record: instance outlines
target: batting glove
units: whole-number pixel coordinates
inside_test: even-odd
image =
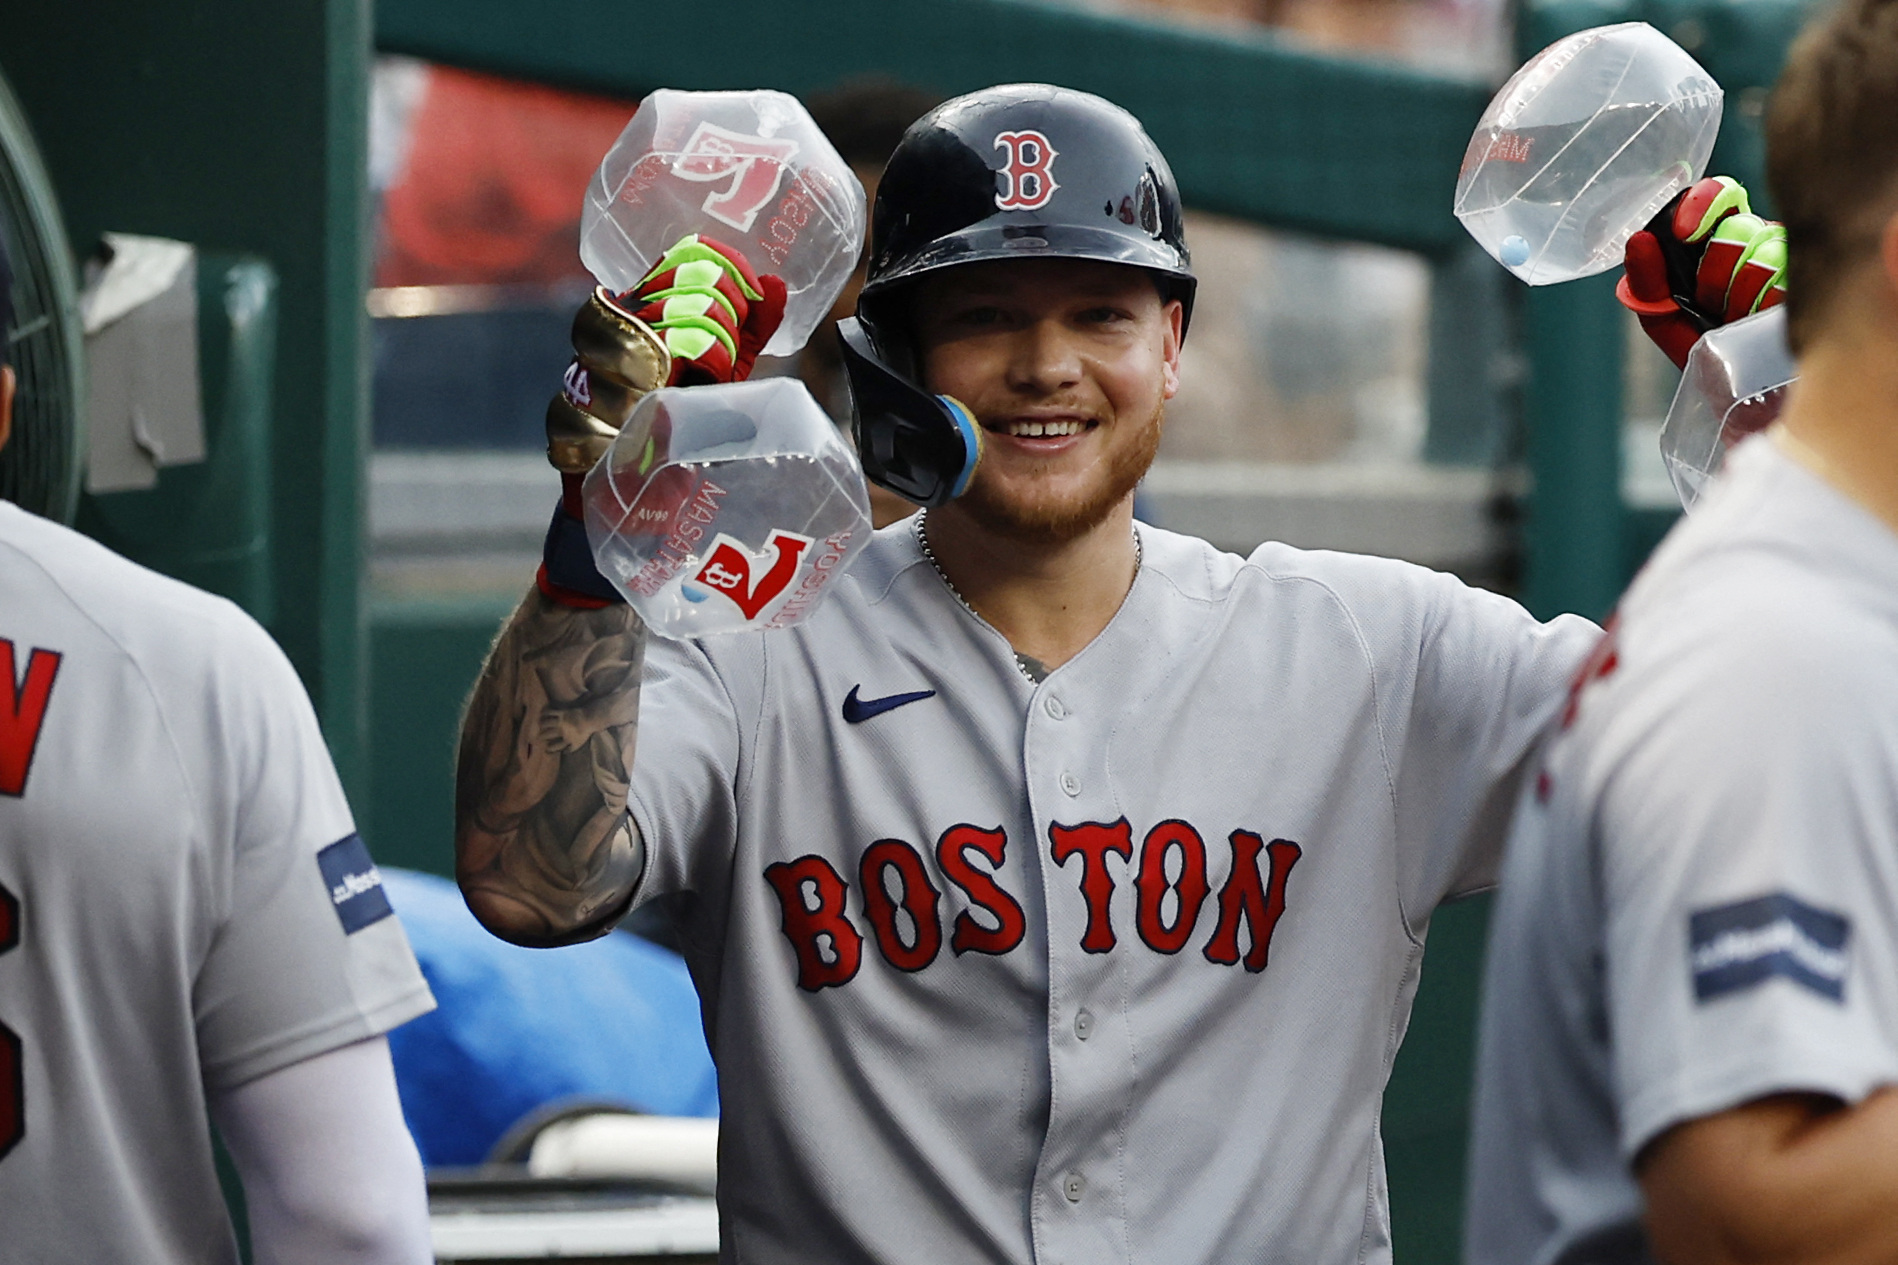
[[[1628,242],[1624,252],[1625,274],[1617,286],[1617,298],[1640,318],[1645,333],[1679,366],[1684,368],[1692,346],[1707,330],[1779,304],[1786,295],[1787,248],[1784,226],[1752,214],[1745,188],[1729,177],[1707,177],[1679,195]]]
[[[662,257],[639,286],[616,301],[661,336],[673,362],[669,385],[744,381],[749,376],[757,356],[783,319],[787,291],[781,277],[755,274],[742,252],[696,233],[683,238]]]
[[[597,287],[575,317],[571,336],[576,355],[566,371],[563,389],[550,404],[547,417],[550,462],[565,475],[584,475],[609,446],[641,397],[659,386],[742,381],[750,374],[757,356],[782,321],[787,287],[776,275],[758,276],[738,250],[695,234],[685,236],[665,253],[638,286],[616,295]]]
[[[549,596],[574,606],[596,606],[620,599],[594,567],[582,526],[582,478],[608,449],[642,397],[658,387],[744,381],[782,320],[788,290],[780,277],[756,274],[741,252],[707,237],[690,233],[671,246],[638,285],[617,295],[597,287],[576,315],[571,335],[576,355],[566,371],[563,388],[550,402],[546,418],[549,461],[562,473],[563,495],[545,546],[539,587]]]

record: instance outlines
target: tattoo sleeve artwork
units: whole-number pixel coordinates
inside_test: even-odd
[[[630,900],[644,867],[644,847],[626,809],[646,633],[636,614],[625,604],[587,611],[565,607],[532,590],[517,609],[490,652],[464,714],[457,765],[456,816],[457,876],[470,907],[490,930],[513,942],[535,945],[567,943],[606,934]]]

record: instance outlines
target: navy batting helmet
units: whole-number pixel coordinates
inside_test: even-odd
[[[870,479],[924,506],[944,503],[966,491],[982,451],[979,426],[960,402],[924,391],[902,301],[907,286],[921,276],[949,267],[1004,259],[1072,258],[1135,266],[1153,273],[1167,297],[1180,299],[1190,320],[1195,285],[1176,183],[1163,156],[1130,113],[1094,95],[1048,85],[1022,84],[995,87],[950,100],[915,123],[900,142],[882,177],[873,212],[868,276],[854,318],[840,322],[859,452]]]

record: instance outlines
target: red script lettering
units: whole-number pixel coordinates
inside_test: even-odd
[[[1205,845],[1199,833],[1187,822],[1172,820],[1155,825],[1143,841],[1140,867],[1135,880],[1137,896],[1136,927],[1145,944],[1164,954],[1177,953],[1189,940],[1202,905],[1209,891]],[[1183,861],[1177,886],[1168,883],[1165,860],[1172,849],[1177,849]],[[1163,918],[1163,901],[1170,890],[1177,891],[1178,907],[1170,927]]]
[[[35,648],[29,654],[23,682],[17,672],[14,642],[0,637],[0,795],[19,797],[23,794],[57,672],[64,657],[58,652]]]
[[[1017,948],[1025,933],[1025,917],[1021,905],[997,883],[991,873],[976,868],[965,855],[971,847],[997,869],[1003,864],[1007,839],[1002,829],[984,830],[965,824],[952,827],[942,835],[937,848],[937,860],[945,876],[967,895],[972,904],[997,919],[995,929],[984,928],[967,911],[958,913],[952,926],[951,951],[958,956],[968,951],[999,955]]]
[[[862,937],[844,914],[847,884],[828,862],[814,854],[768,866],[763,874],[776,893],[782,906],[782,930],[794,949],[798,964],[798,987],[811,992],[848,983],[857,974],[862,954]],[[814,890],[816,906],[805,903],[806,885]],[[830,958],[826,960],[820,940],[829,942]]]
[[[749,231],[758,213],[777,191],[785,165],[798,152],[799,144],[791,138],[766,138],[733,131],[708,122],[700,122],[671,168],[674,175],[694,182],[714,182],[730,178],[726,187],[709,195],[701,207],[708,215],[741,231]]]
[[[1080,887],[1088,907],[1088,922],[1080,947],[1090,953],[1107,953],[1115,947],[1116,939],[1111,923],[1110,903],[1116,883],[1106,866],[1106,857],[1111,852],[1129,860],[1133,853],[1130,824],[1124,818],[1112,823],[1086,823],[1076,826],[1050,825],[1051,855],[1056,863],[1064,866],[1068,858],[1078,854],[1084,859]]]
[[[927,967],[941,949],[942,933],[938,911],[941,894],[931,882],[921,856],[908,843],[886,838],[871,845],[860,859],[860,874],[865,912],[884,958],[900,970],[913,973]],[[914,943],[905,943],[897,919],[898,905],[910,915],[914,925]],[[900,876],[901,896],[894,901],[883,884],[887,870],[894,870]]]
[[[1265,845],[1258,834],[1237,829],[1230,836],[1233,855],[1233,870],[1218,898],[1220,910],[1219,924],[1204,951],[1206,959],[1226,966],[1240,961],[1238,946],[1239,924],[1242,916],[1248,925],[1250,945],[1243,959],[1247,972],[1262,972],[1267,966],[1270,942],[1285,905],[1286,882],[1292,868],[1302,853],[1297,844],[1279,838]],[[1270,881],[1263,880],[1258,867],[1260,850],[1267,852],[1270,868]]]

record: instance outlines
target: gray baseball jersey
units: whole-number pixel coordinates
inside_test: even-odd
[[[650,646],[630,809],[651,850],[641,895],[693,892],[683,934],[720,1073],[723,1260],[753,1262],[1340,1262],[1388,1260],[1388,1217],[1378,1124],[1380,1095],[1410,1010],[1429,916],[1442,898],[1489,884],[1519,768],[1597,630],[1575,617],[1540,626],[1512,602],[1402,562],[1263,546],[1247,560],[1144,526],[1144,566],[1112,623],[1083,652],[1036,684],[1023,676],[1006,641],[956,601],[903,523],[878,534],[822,608],[795,629]]]
[[[83,537],[0,502],[0,1209],[0,1261],[235,1262],[237,1255],[212,1163],[206,1096],[387,1029],[432,1007],[432,1001],[351,819],[307,699],[290,665],[264,631],[233,605],[136,567]]]
[[[1898,1074],[1898,537],[1763,440],[1733,453],[1727,475],[1665,544],[1626,597],[1616,629],[1582,676],[1569,724],[1551,743],[1512,837],[1487,970],[1466,1239],[1467,1260],[1489,1264],[1648,1261],[1631,1161],[1666,1128],[1779,1091],[1808,1090],[1853,1102]]]

